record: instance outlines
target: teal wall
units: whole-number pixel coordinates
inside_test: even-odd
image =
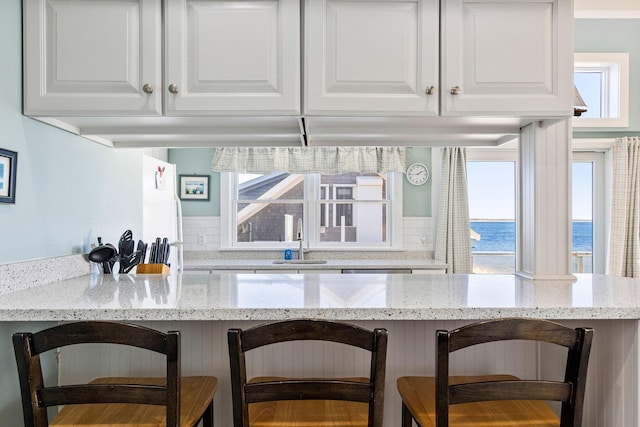
[[[204,175],[209,174],[211,178],[210,189],[210,201],[182,201],[183,216],[220,216],[220,174],[211,171],[211,161],[216,149],[173,149],[169,150],[169,162],[176,164],[178,174],[193,174]],[[431,188],[432,179],[422,186],[414,186],[410,184],[403,177],[403,208],[404,216],[421,217],[431,217]],[[407,166],[413,163],[418,162],[425,164],[431,171],[431,148],[408,148],[407,153]]]
[[[115,243],[125,229],[131,228],[136,236],[141,236],[142,150],[114,150],[21,115],[22,103],[21,0],[4,0],[0,17],[0,50],[3,56],[0,66],[0,148],[18,152],[15,204],[0,204],[0,263],[67,255],[87,251],[98,235],[107,241]]]
[[[213,148],[191,148],[187,149],[173,149],[169,150],[168,161],[176,165],[177,175],[210,175],[210,201],[182,200],[182,210],[184,216],[219,216],[220,212],[220,174],[211,170],[211,162],[216,149]]]
[[[597,138],[630,135],[636,136],[640,130],[640,104],[636,101],[640,99],[640,42],[640,19],[576,19],[575,24],[575,52],[629,52],[629,100],[629,128],[589,128],[588,132],[580,129],[574,132],[574,137],[592,137]]]

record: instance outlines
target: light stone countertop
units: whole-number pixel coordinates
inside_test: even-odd
[[[287,269],[310,270],[331,270],[354,269],[411,269],[434,270],[446,270],[447,264],[430,259],[327,259],[325,263],[319,263],[313,259],[307,259],[301,262],[294,260],[289,261],[268,259],[215,259],[213,260],[185,260],[184,271],[241,270],[282,270]]]
[[[271,320],[306,317],[339,320],[467,320],[514,316],[525,316],[554,319],[640,319],[640,281],[603,275],[577,275],[577,281],[533,281],[510,275],[409,275],[355,274],[351,275],[329,274],[174,274],[170,275],[87,275],[0,295],[0,321],[118,320],[140,321],[185,320]]]

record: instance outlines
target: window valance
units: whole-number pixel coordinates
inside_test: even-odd
[[[217,148],[212,163],[212,170],[220,172],[252,173],[263,174],[274,172],[336,174],[353,172],[372,173],[405,172],[406,152],[405,147],[368,147],[227,147]]]

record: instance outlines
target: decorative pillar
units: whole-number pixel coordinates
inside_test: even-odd
[[[551,122],[535,122],[524,127],[520,130],[519,151],[519,161],[517,185],[516,234],[516,274],[531,279],[560,280],[575,280],[572,271],[571,252],[572,248],[571,175],[572,158],[571,145],[571,124],[570,119]]]

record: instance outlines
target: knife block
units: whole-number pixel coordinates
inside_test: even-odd
[[[138,264],[136,267],[136,274],[170,274],[170,269],[167,265],[163,264]]]

